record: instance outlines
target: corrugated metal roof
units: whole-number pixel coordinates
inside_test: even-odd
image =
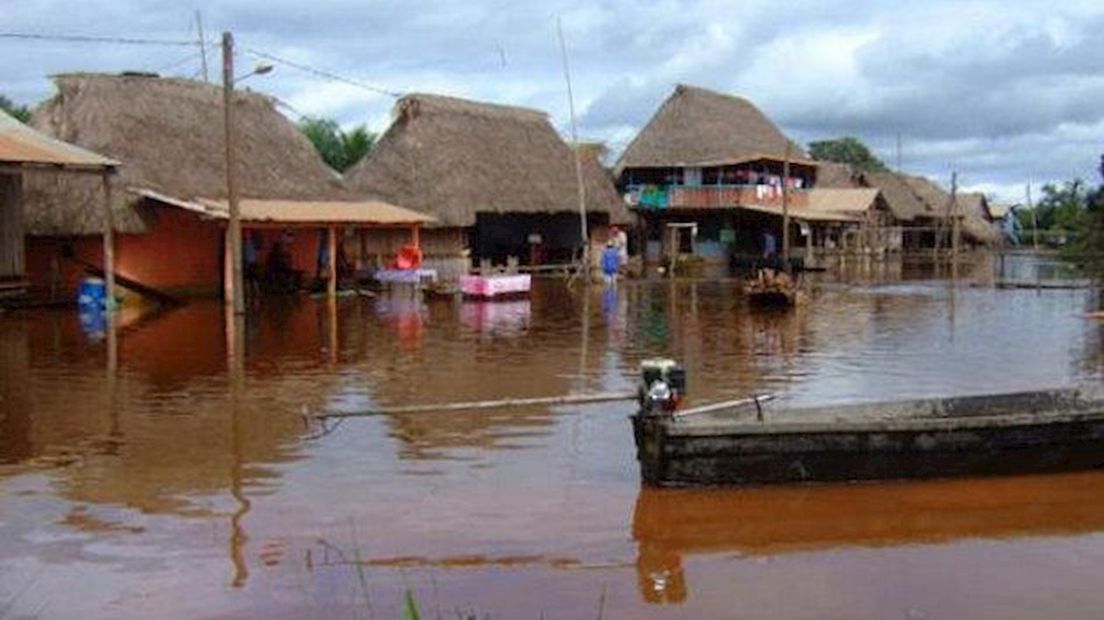
[[[119,166],[119,162],[46,135],[22,123],[0,109],[0,163],[49,165],[74,168],[103,168]]]
[[[795,220],[817,222],[859,222],[863,220],[867,211],[874,206],[880,190],[868,188],[854,189],[832,188],[815,188],[807,192],[808,200],[806,205],[789,207],[789,216]],[[781,216],[783,215],[781,205],[777,203],[763,204],[748,203],[740,205],[740,208]]]
[[[239,202],[242,221],[256,223],[319,224],[360,224],[393,225],[428,224],[436,221],[433,217],[377,200],[347,201],[316,201],[257,199],[244,199]],[[131,188],[132,193],[166,204],[189,210],[213,219],[225,219],[229,218],[227,201],[202,198],[195,201],[182,200],[150,189]]]
[[[242,221],[286,223],[354,223],[391,225],[432,223],[436,220],[430,216],[377,200],[353,201],[310,201],[245,199],[240,201]],[[200,199],[202,203],[209,207],[211,214],[221,218],[228,217],[228,202],[220,200]]]
[[[814,188],[808,192],[808,210],[820,212],[833,212],[860,215],[864,214],[873,207],[879,193],[879,189],[873,188]]]

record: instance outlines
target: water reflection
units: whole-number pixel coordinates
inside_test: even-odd
[[[641,491],[623,406],[542,407],[436,415],[400,415],[348,422],[332,435],[306,442],[302,411],[630,389],[640,360],[661,354],[687,364],[692,400],[704,401],[769,391],[801,404],[1023,389],[1104,378],[1104,325],[1082,316],[1099,301],[1082,291],[1003,291],[985,285],[986,267],[965,268],[959,286],[938,279],[935,267],[900,265],[857,268],[851,279],[825,274],[814,279],[808,305],[783,313],[751,309],[731,281],[627,281],[614,288],[569,289],[557,281],[537,281],[531,300],[498,304],[419,300],[403,295],[316,300],[296,297],[266,299],[243,321],[227,316],[221,303],[197,303],[162,314],[122,315],[97,338],[88,339],[76,312],[54,311],[0,317],[0,557],[0,575],[45,570],[48,575],[87,558],[119,570],[99,582],[105,594],[134,589],[139,568],[181,591],[204,590],[201,574],[218,574],[219,586],[258,605],[267,592],[286,586],[303,563],[279,561],[311,552],[319,559],[318,537],[337,538],[351,521],[365,534],[347,553],[363,550],[370,569],[523,570],[540,583],[549,571],[640,564],[640,586],[650,600],[686,598],[685,558],[713,551],[768,554],[778,549],[863,544],[896,520],[900,530],[884,536],[887,545],[952,536],[1004,535],[953,528],[975,513],[951,500],[998,494],[1022,531],[1051,527],[1013,499],[1037,493],[1056,506],[1069,502],[1032,482],[1019,491],[980,481],[968,491],[911,491],[883,487],[810,492],[659,495]],[[1095,507],[1090,503],[1056,510],[1090,529],[1097,528]],[[194,608],[202,616],[232,613],[240,599],[229,598]],[[1098,482],[1071,478],[1063,485],[1095,497]],[[84,566],[70,575],[90,582],[101,573]],[[60,596],[63,611],[80,612],[82,603]],[[1003,521],[983,500],[980,509],[993,524]],[[524,596],[554,596],[535,584]],[[717,515],[742,515],[739,529]],[[816,542],[834,532],[847,540]],[[625,533],[632,513],[634,545]]]
[[[840,547],[878,547],[939,543],[966,538],[1008,539],[1017,537],[1070,535],[1104,531],[1104,473],[1089,473],[993,479],[761,488],[734,490],[675,490],[641,489],[632,516],[632,532],[638,551],[636,567],[641,596],[650,603],[680,603],[686,601],[690,589],[683,565],[688,556],[715,554],[759,557]]]

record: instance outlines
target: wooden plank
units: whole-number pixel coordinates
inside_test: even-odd
[[[18,173],[0,175],[0,278],[22,278],[25,273],[25,258],[22,199],[22,176]]]

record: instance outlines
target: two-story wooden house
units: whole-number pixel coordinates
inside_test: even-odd
[[[680,84],[625,150],[614,168],[619,188],[638,215],[647,261],[656,262],[675,253],[692,254],[712,263],[761,255],[765,233],[773,233],[781,250],[784,195],[791,222],[791,243],[800,253],[815,242],[825,246],[833,232],[859,228],[884,207],[877,192],[834,189],[830,195],[816,196],[818,164],[782,133],[759,109],[743,98]]]

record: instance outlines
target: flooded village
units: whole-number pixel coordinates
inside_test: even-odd
[[[253,76],[304,66],[266,53],[271,65],[242,66],[252,43],[222,38],[224,75],[207,79],[144,71],[90,70],[76,58],[49,77],[52,93],[34,106],[0,113],[0,618],[1090,618],[1104,603],[1097,584],[1104,547],[1104,453],[1097,428],[1104,377],[1104,306],[1099,277],[1104,224],[1104,164],[1060,227],[1058,185],[1024,205],[951,173],[944,179],[900,164],[884,163],[853,138],[812,140],[771,113],[769,94],[669,80],[623,143],[579,138],[563,29],[559,30],[567,116],[521,104],[521,95],[476,98],[416,88],[388,94],[387,120],[363,156],[338,170],[296,111]],[[308,67],[313,85],[361,81]],[[0,34],[32,47],[31,35],[0,24]],[[199,34],[201,52],[218,55],[218,42]],[[870,159],[839,155],[856,142]]]

